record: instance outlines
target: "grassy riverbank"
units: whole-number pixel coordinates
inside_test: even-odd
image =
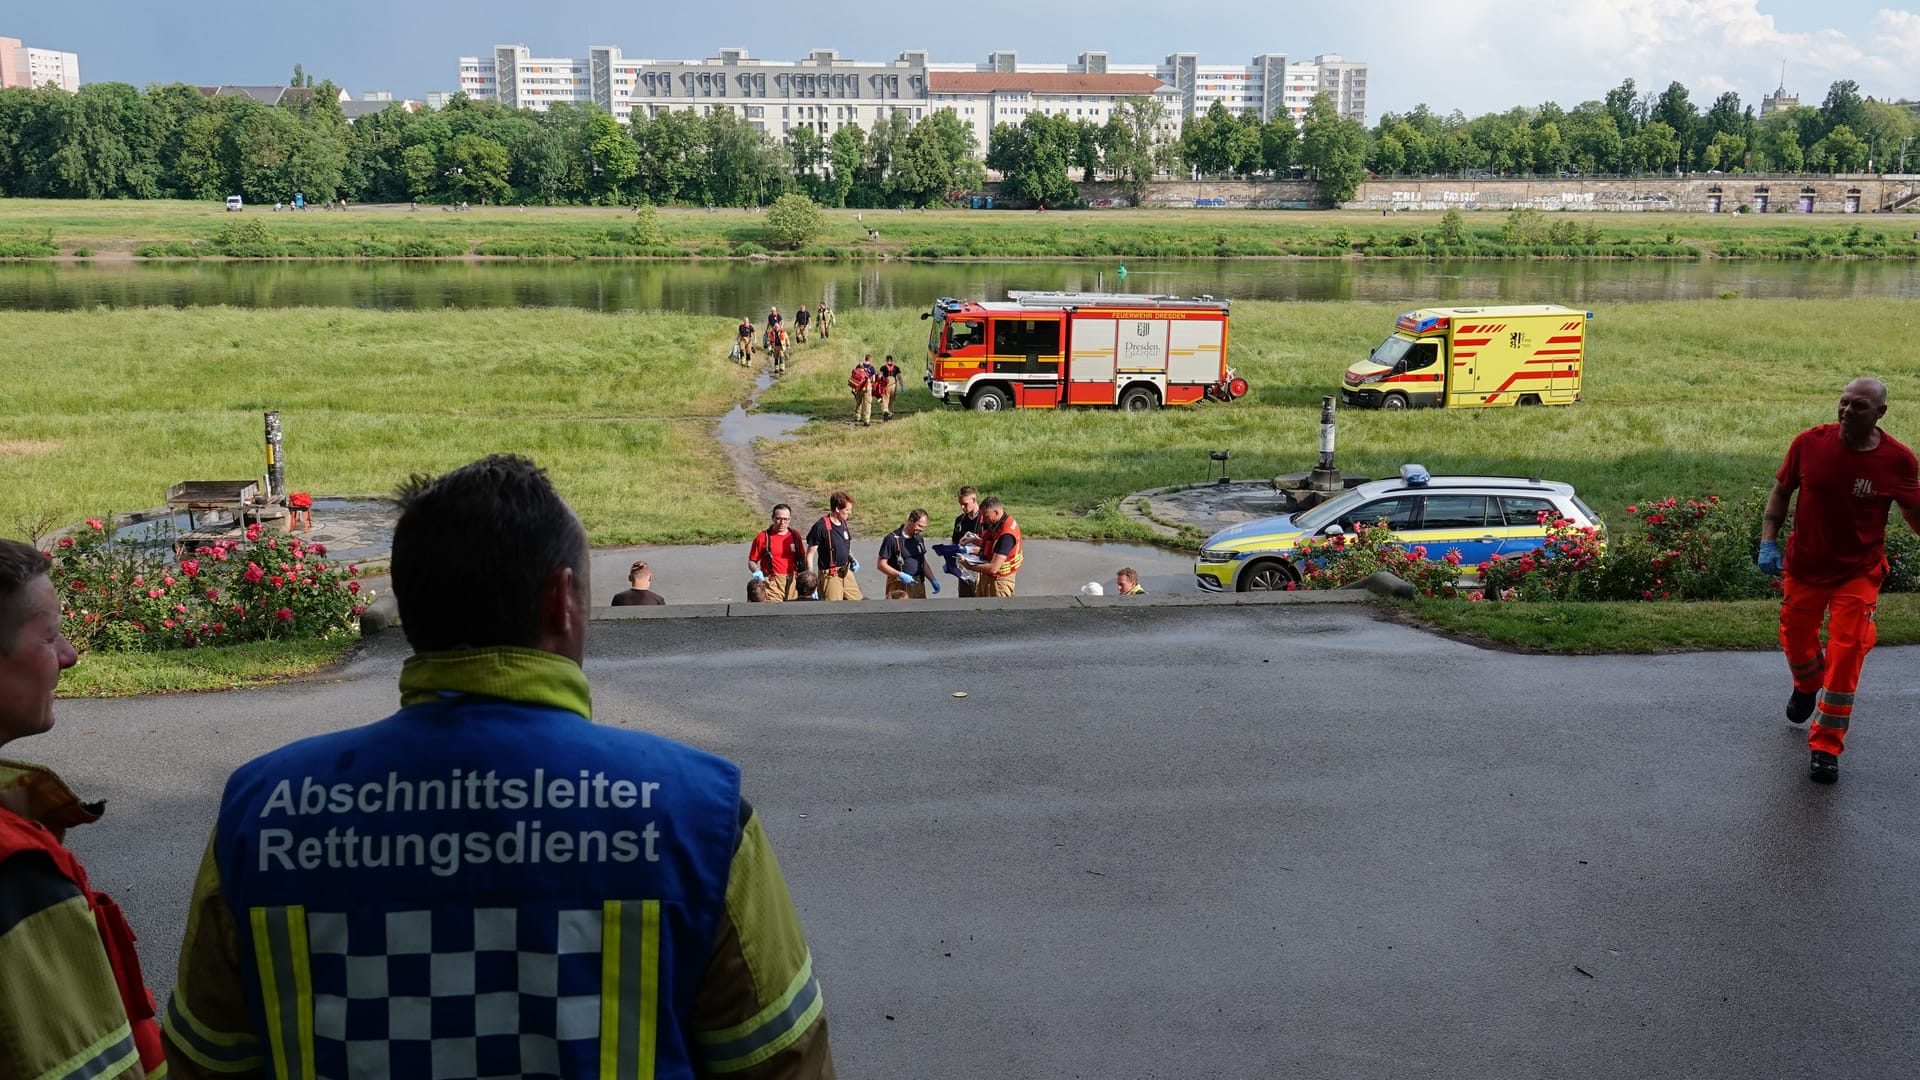
[[[1776,650],[1780,604],[1773,600],[1677,603],[1531,603],[1501,604],[1425,599],[1401,608],[1406,618],[1473,642],[1526,651],[1559,654],[1650,653],[1692,650]],[[1920,644],[1920,594],[1884,594],[1875,615],[1880,645]]]
[[[1560,225],[1564,235],[1516,244],[1501,239],[1506,212],[1466,213],[1464,233],[1452,243],[1441,243],[1441,214],[1129,209],[1039,213],[995,211],[827,211],[827,231],[800,256],[835,259],[994,257],[1340,257],[1698,258],[1702,257],[1920,259],[1911,215],[1544,214],[1542,228]],[[627,209],[480,207],[458,214],[437,207],[363,206],[344,211],[274,212],[263,206],[232,215],[216,204],[179,202],[90,202],[0,199],[0,256],[46,258],[83,252],[100,258],[221,256],[221,236],[244,227],[261,226],[268,246],[248,242],[243,250],[272,250],[285,257],[365,258],[491,256],[517,258],[635,257],[728,258],[765,256],[770,245],[764,214],[738,210],[662,209],[663,246],[633,236],[634,215]]]
[[[258,475],[262,459],[262,410],[282,411],[291,483],[314,492],[385,492],[409,472],[442,470],[494,450],[524,452],[552,469],[598,543],[729,540],[754,523],[710,434],[713,420],[747,393],[748,375],[715,354],[725,321],[681,315],[611,316],[571,310],[510,310],[383,313],[330,309],[263,311],[217,308],[0,314],[0,331],[14,360],[0,391],[0,530],[17,534],[16,522],[46,513],[68,523],[91,514],[156,506],[174,481]]]
[[[970,483],[1006,498],[1029,533],[1053,537],[1142,536],[1136,525],[1103,510],[1131,491],[1206,479],[1209,449],[1230,449],[1233,476],[1254,479],[1309,468],[1317,448],[1319,398],[1337,392],[1340,373],[1386,335],[1397,308],[1361,303],[1235,304],[1228,358],[1253,384],[1249,397],[1231,405],[1211,404],[1134,416],[1098,411],[970,413],[935,405],[919,385],[926,327],[912,311],[851,312],[830,344],[802,349],[792,375],[761,398],[761,408],[828,418],[767,453],[772,473],[809,491],[843,488],[860,493],[862,516],[871,527],[891,526],[910,505],[944,510],[957,483]],[[1844,301],[1709,301],[1622,305],[1601,308],[1592,324],[1584,403],[1564,408],[1340,413],[1339,463],[1349,471],[1385,476],[1410,460],[1442,472],[1538,475],[1570,482],[1605,516],[1624,525],[1626,505],[1671,494],[1733,494],[1767,484],[1792,434],[1832,418],[1840,386],[1860,373],[1886,377],[1894,404],[1888,429],[1920,436],[1920,370],[1900,360],[1920,323],[1920,308],[1908,301]],[[844,425],[850,409],[843,379],[855,353],[869,349],[903,355],[910,382],[894,422],[856,431]]]

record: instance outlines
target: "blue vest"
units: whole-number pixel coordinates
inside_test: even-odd
[[[214,848],[222,890],[238,927],[251,1007],[269,1045],[268,1072],[282,1080],[312,1080],[368,1074],[403,1077],[692,1077],[687,1021],[710,956],[742,824],[737,766],[654,735],[599,726],[570,711],[475,697],[453,697],[407,707],[382,722],[293,744],[240,768],[226,785]]]

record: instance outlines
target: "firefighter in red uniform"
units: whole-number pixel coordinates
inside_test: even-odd
[[[1015,596],[1015,579],[1023,561],[1023,541],[1018,525],[997,497],[990,497],[980,503],[982,559],[967,564],[981,576],[975,590],[978,596],[1009,597]]]
[[[99,820],[103,806],[84,803],[51,771],[35,766],[0,760],[0,1078],[136,1080],[166,1075],[153,1000],[142,979],[131,932],[117,903],[91,888],[85,870],[61,842],[67,829]],[[78,661],[76,652],[61,632],[61,604],[48,576],[50,559],[27,544],[0,539],[0,745],[52,728],[53,693],[61,672]]]
[[[1912,451],[1877,426],[1887,410],[1885,385],[1876,379],[1862,378],[1849,383],[1839,401],[1838,423],[1813,427],[1794,438],[1764,509],[1758,564],[1763,571],[1785,574],[1779,637],[1794,680],[1786,717],[1795,724],[1815,716],[1809,732],[1811,780],[1835,783],[1863,662],[1876,641],[1874,613],[1887,566],[1885,542],[1889,505],[1897,502],[1908,525],[1920,534],[1920,468]],[[1800,492],[1784,559],[1777,542],[1794,491]],[[1828,642],[1823,655],[1818,638],[1823,617],[1827,620]]]

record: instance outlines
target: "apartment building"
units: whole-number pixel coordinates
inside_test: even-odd
[[[35,88],[52,84],[70,93],[77,92],[80,86],[79,61],[76,53],[25,46],[18,38],[0,37],[0,87]]]
[[[929,71],[928,75],[930,110],[951,109],[961,121],[971,126],[983,155],[994,127],[1003,123],[1018,125],[1032,114],[1055,115],[1104,126],[1122,100],[1135,96],[1159,98],[1166,106],[1161,134],[1167,138],[1178,138],[1181,117],[1177,92],[1162,81],[1148,74],[1008,71]]]
[[[800,127],[810,127],[825,139],[844,126],[857,124],[868,131],[897,112],[916,122],[928,113],[926,53],[907,50],[890,62],[844,60],[835,49],[813,50],[803,61],[758,60],[739,48],[720,49],[715,57],[699,60],[658,60],[625,57],[616,46],[591,46],[586,59],[532,57],[526,46],[495,46],[490,57],[463,57],[460,61],[460,87],[468,96],[541,111],[557,102],[592,102],[623,122],[668,111],[711,113],[715,107],[733,108],[751,127],[783,139]]]
[[[1346,60],[1338,53],[1321,54],[1310,61],[1290,62],[1286,53],[1259,53],[1245,66],[1202,64],[1196,53],[1172,53],[1158,64],[1117,64],[1104,52],[1082,52],[1074,64],[1021,64],[1016,52],[995,51],[984,64],[934,63],[930,68],[937,72],[1132,75],[1146,75],[1160,80],[1170,91],[1160,95],[1183,121],[1205,115],[1217,101],[1234,115],[1251,117],[1263,123],[1283,114],[1300,123],[1315,94],[1324,90],[1330,94],[1339,113],[1365,122],[1367,63]]]

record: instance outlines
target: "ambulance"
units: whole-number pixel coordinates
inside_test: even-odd
[[[1366,359],[1347,368],[1340,397],[1343,404],[1396,410],[1414,407],[1488,407],[1572,404],[1580,399],[1587,325],[1594,313],[1548,305],[1471,308],[1430,308],[1400,314],[1393,333]]]
[[[1109,407],[1133,413],[1206,400],[1230,401],[1245,395],[1249,384],[1225,363],[1230,301],[1153,295],[1013,291],[1005,302],[978,302],[942,297],[921,318],[932,320],[925,377],[928,390],[937,400],[987,413],[1012,408]]]

